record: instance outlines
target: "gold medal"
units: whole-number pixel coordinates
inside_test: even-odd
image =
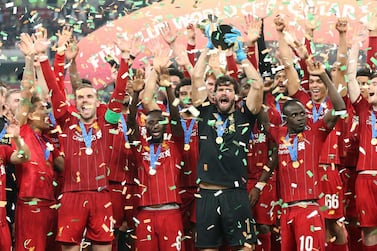
[[[149,174],[153,176],[154,175],[156,174],[156,169],[151,168],[150,167]]]
[[[216,140],[217,145],[218,144],[222,144],[223,142],[223,138],[221,137],[217,137]]]
[[[93,153],[93,149],[91,148],[86,148],[85,153],[88,155],[92,155]]]
[[[190,145],[188,144],[184,144],[184,149],[185,151],[189,151],[190,149]]]
[[[300,165],[299,161],[294,161],[292,164],[292,165],[294,168],[298,168]]]
[[[125,143],[125,148],[128,149],[130,149],[130,143],[128,142]]]
[[[372,138],[371,141],[372,146],[373,145],[377,145],[377,138]]]

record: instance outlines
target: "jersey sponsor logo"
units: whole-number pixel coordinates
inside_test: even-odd
[[[82,136],[82,134],[77,131],[75,131],[74,135],[72,137],[73,140],[76,141],[83,142],[84,140]],[[102,133],[100,129],[99,131],[98,131],[94,134],[92,136],[92,142],[98,140],[102,138]]]
[[[158,159],[159,161],[159,159],[163,159],[169,157],[171,157],[170,148],[167,149],[159,154]],[[149,152],[145,152],[141,155],[143,155],[143,160],[148,161],[150,161],[150,156]]]
[[[279,156],[281,153],[282,155],[289,154],[289,149],[288,149],[286,144],[285,143],[281,143],[280,145],[279,143],[279,148],[278,152]],[[302,151],[305,150],[305,142],[303,141],[299,142],[298,141],[297,149],[298,151]]]
[[[254,138],[253,136],[253,141],[254,145],[256,143],[265,143],[266,141],[266,134],[262,133],[257,133],[253,134]]]

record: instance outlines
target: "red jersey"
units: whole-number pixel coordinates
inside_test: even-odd
[[[270,132],[278,145],[279,167],[278,165],[279,185],[279,191],[284,203],[305,200],[313,200],[318,199],[320,190],[319,182],[320,178],[318,172],[318,165],[320,150],[329,132],[324,123],[323,120],[319,120],[314,126],[309,124],[303,132],[297,135],[289,135],[287,139],[288,132],[286,126],[280,127],[271,127]],[[291,152],[289,145],[297,149],[297,160],[300,164],[297,166],[292,159]]]
[[[30,158],[28,161],[16,166],[16,174],[19,191],[18,198],[38,198],[53,201],[55,200],[54,193],[54,179],[53,160],[59,153],[50,141],[48,137],[36,132],[27,124],[20,127],[20,134],[30,149]]]
[[[293,97],[301,101],[304,105],[306,109],[307,119],[311,120],[313,124],[320,121],[318,120],[323,120],[324,115],[333,108],[331,102],[328,97],[320,104],[315,104],[311,99],[310,95],[303,91],[299,90]],[[321,152],[320,157],[319,163],[325,164],[329,164],[333,163],[336,164],[340,164],[338,143],[339,139],[338,139],[341,134],[341,126],[339,122],[338,122],[327,138],[325,144],[323,144]]]
[[[118,124],[111,124],[107,122],[103,116],[98,116],[98,119],[92,124],[83,126],[83,129],[79,124],[79,118],[74,112],[70,113],[64,94],[60,89],[56,81],[54,74],[50,68],[48,60],[41,61],[42,70],[48,86],[51,91],[54,114],[57,122],[61,127],[62,132],[61,136],[63,148],[65,150],[64,175],[64,183],[63,192],[74,191],[78,191],[101,190],[107,188],[107,178],[108,166],[110,155],[110,147],[113,142],[113,136]],[[109,109],[116,113],[120,113],[122,104],[118,101],[124,99],[127,77],[123,77],[124,73],[128,72],[128,63],[122,58],[115,89],[109,102]],[[88,149],[84,140],[83,131],[84,127],[91,142],[92,153],[87,154],[86,150]],[[92,132],[91,137],[89,132]]]
[[[345,102],[348,116],[345,118],[340,120],[341,131],[343,132],[343,136],[339,138],[339,145],[340,159],[342,166],[347,167],[356,167],[359,153],[359,138],[358,134],[359,130],[359,119],[356,115],[355,111],[351,103],[349,98],[347,96],[342,98]]]
[[[135,184],[134,180],[137,176],[136,168],[135,163],[135,157],[133,154],[129,144],[127,133],[126,117],[123,113],[123,122],[121,118],[118,124],[117,134],[114,135],[113,140],[111,155],[109,165],[110,171],[109,169],[108,180],[111,181],[120,182],[124,182],[128,184]]]
[[[10,162],[10,158],[13,152],[12,148],[10,146],[6,145],[0,145],[0,226],[7,224],[6,217],[6,210],[5,208],[7,200],[6,195],[6,167],[5,169],[6,164]]]
[[[180,187],[196,187],[197,185],[196,181],[197,177],[196,173],[197,163],[199,156],[198,144],[199,140],[198,135],[198,130],[196,121],[192,119],[184,120],[187,132],[189,134],[190,124],[193,123],[192,130],[189,138],[187,135],[184,144],[186,145],[186,139],[189,143],[189,150],[183,149],[182,156],[183,164],[182,169],[180,173]],[[185,134],[186,135],[186,131]]]
[[[171,203],[181,203],[178,191],[179,183],[178,185],[179,173],[181,168],[180,164],[182,160],[180,152],[182,148],[181,139],[164,140],[162,144],[153,144],[153,149],[151,150],[151,145],[142,138],[144,137],[140,137],[141,141],[141,145],[133,147],[136,156],[139,182],[140,182],[139,187],[141,199],[139,205],[142,206],[147,206]],[[150,170],[154,163],[155,167],[155,173],[151,176]],[[151,157],[153,163],[151,164]],[[151,155],[152,150],[154,151]]]
[[[368,170],[377,170],[377,165],[373,164],[375,159],[377,158],[377,145],[373,145],[371,141],[372,141],[372,122],[373,118],[372,113],[377,117],[377,112],[373,111],[371,105],[360,95],[358,99],[353,103],[356,113],[359,117],[359,132],[360,136],[359,149],[359,158],[357,164],[357,171]]]

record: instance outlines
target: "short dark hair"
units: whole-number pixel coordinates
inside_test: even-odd
[[[179,70],[176,68],[169,68],[168,71],[170,76],[175,76],[179,77],[179,78],[181,81],[184,77],[183,73]]]
[[[179,97],[179,92],[181,87],[193,84],[191,83],[191,79],[185,78],[181,80],[181,81],[176,87],[174,91],[175,97]]]
[[[372,79],[377,78],[377,73],[375,72],[373,72],[370,77],[369,79],[371,80]]]
[[[287,116],[287,111],[286,113],[287,107],[288,107],[294,104],[300,105],[300,106],[304,107],[304,106],[300,100],[296,99],[288,99],[288,101],[287,99],[283,105],[282,110],[283,115]]]
[[[35,94],[33,94],[30,100],[30,109],[29,111],[30,113],[35,111],[35,104],[38,102],[42,102],[43,100],[39,95]]]
[[[229,76],[225,75],[216,79],[214,90],[216,92],[218,87],[220,86],[224,86],[233,85],[236,94],[240,93],[239,92],[239,85],[237,81],[233,78]]]
[[[358,69],[358,70],[356,74],[356,77],[362,76],[369,77],[367,78],[371,79],[372,73],[372,71],[368,68],[366,67],[365,67]]]

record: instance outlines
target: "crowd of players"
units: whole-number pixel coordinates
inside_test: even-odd
[[[161,36],[168,46],[155,47],[153,59],[142,68],[131,69],[132,61],[140,52],[143,42],[137,37],[126,40],[121,38],[116,42],[121,58],[111,60],[115,86],[108,103],[100,103],[96,89],[87,81],[80,79],[75,62],[79,52],[72,28],[64,26],[57,36],[56,54],[52,68],[46,54],[50,47],[46,29],[40,28],[33,34],[21,33],[18,47],[25,56],[25,65],[20,90],[1,89],[2,112],[0,194],[0,250],[63,250],[187,250],[377,250],[376,179],[377,170],[372,161],[377,151],[377,127],[376,123],[377,95],[376,55],[377,51],[377,16],[372,14],[367,28],[352,35],[352,45],[349,50],[347,42],[348,22],[341,17],[335,24],[339,37],[336,61],[331,66],[325,57],[313,57],[312,46],[316,21],[308,22],[304,42],[297,41],[287,30],[286,21],[280,16],[266,20],[245,16],[247,32],[244,36],[234,26],[217,41],[211,34],[218,31],[218,25],[208,20],[196,28],[193,24],[187,27],[188,42],[185,48],[176,43],[177,34],[167,25],[161,29]],[[275,27],[278,35],[277,64],[272,65],[264,39],[263,25],[268,22]],[[64,85],[65,69],[68,66],[75,102],[68,100]],[[10,188],[6,199],[6,182],[16,181],[17,187],[16,203],[11,203]],[[200,32],[209,39],[205,48],[196,48],[196,37]],[[367,62],[359,62],[359,50],[368,39]],[[225,52],[213,45],[218,43],[230,47]],[[6,210],[7,206],[15,209],[14,219]],[[172,68],[172,57],[179,67]]]

